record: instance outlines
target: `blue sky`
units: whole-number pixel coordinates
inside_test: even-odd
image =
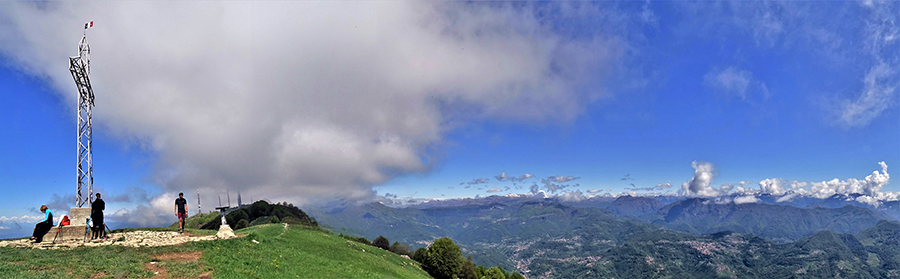
[[[95,111],[95,188],[104,194],[112,221],[125,225],[163,225],[173,222],[169,213],[174,192],[200,193],[209,201],[240,191],[246,196],[302,204],[331,199],[423,199],[530,193],[532,184],[550,194],[616,195],[667,183],[671,187],[639,192],[702,195],[735,193],[719,186],[726,184],[743,185],[742,193],[801,191],[810,195],[867,191],[880,199],[896,199],[900,186],[888,182],[888,171],[900,165],[900,148],[898,2],[632,2],[408,3],[183,3],[17,3],[0,13],[0,83],[8,123],[2,137],[2,187],[8,194],[0,211],[0,238],[29,229],[41,203],[67,211],[75,197],[75,89],[65,65],[67,56],[74,55],[84,21],[94,20],[95,27],[87,31],[92,48],[92,79],[97,99]],[[504,172],[509,176],[534,175],[516,184],[494,178]],[[554,191],[547,185],[569,185]],[[483,177],[489,182],[467,185]]]

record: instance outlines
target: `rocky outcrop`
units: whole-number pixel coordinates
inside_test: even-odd
[[[108,239],[100,239],[88,241],[78,240],[67,240],[52,242],[52,238],[48,239],[41,243],[33,243],[27,239],[0,241],[0,247],[21,247],[43,249],[69,248],[86,246],[89,247],[111,245],[118,245],[134,247],[161,246],[177,245],[193,241],[200,241],[213,240],[217,239],[215,235],[193,235],[188,233],[182,234],[172,231],[130,231],[132,232],[110,233]]]

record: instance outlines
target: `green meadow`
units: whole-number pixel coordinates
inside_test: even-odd
[[[225,240],[192,242],[180,245],[159,247],[126,247],[114,245],[109,246],[46,250],[4,247],[0,249],[0,272],[3,278],[154,278],[229,278],[431,278],[415,261],[375,247],[351,241],[322,230],[298,225],[268,224],[237,230],[237,234],[244,237]],[[187,229],[188,234],[210,234],[216,231]],[[158,230],[173,230],[167,228]]]

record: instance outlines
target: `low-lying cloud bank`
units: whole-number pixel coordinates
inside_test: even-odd
[[[492,197],[523,198],[553,198],[568,202],[578,202],[595,198],[615,198],[623,196],[666,196],[674,198],[686,198],[699,197],[708,198],[717,203],[732,203],[739,204],[763,202],[762,196],[770,197],[770,201],[777,203],[791,202],[799,198],[828,199],[837,197],[843,201],[851,201],[875,207],[881,206],[884,202],[900,200],[900,192],[881,191],[890,180],[886,162],[878,162],[882,169],[876,171],[862,179],[851,178],[842,180],[836,178],[828,181],[813,182],[788,181],[778,178],[764,179],[757,183],[758,187],[752,187],[753,182],[746,181],[730,184],[723,184],[717,187],[713,186],[713,181],[718,174],[713,163],[697,161],[691,164],[695,171],[693,177],[683,183],[678,191],[670,191],[671,183],[663,183],[652,186],[628,188],[625,192],[615,193],[608,189],[592,189],[582,190],[575,186],[566,185],[562,186],[554,183],[568,182],[579,178],[571,176],[550,176],[541,180],[544,188],[535,182],[527,193],[508,193],[504,195],[492,195]],[[413,205],[431,201],[445,200],[468,200],[471,198],[457,199],[414,199],[410,198],[398,199],[380,195],[376,200],[385,204],[395,206]],[[490,188],[487,193],[495,193],[502,192],[500,188]],[[511,181],[504,172],[498,181]]]
[[[749,182],[742,182],[737,185],[727,184],[717,187],[711,186],[712,180],[716,176],[713,164],[706,162],[695,162],[691,164],[696,173],[692,179],[684,183],[678,195],[696,197],[741,196],[734,199],[735,203],[755,202],[753,196],[763,194],[778,196],[777,202],[786,202],[798,197],[811,197],[821,199],[829,198],[835,195],[843,195],[852,196],[855,201],[878,207],[884,201],[891,201],[900,199],[900,192],[881,191],[883,187],[889,183],[890,177],[887,171],[888,165],[884,162],[879,162],[881,170],[876,170],[871,174],[862,179],[851,178],[844,180],[836,178],[828,181],[814,182],[788,181],[780,178],[769,178],[758,182],[758,188],[748,187]]]

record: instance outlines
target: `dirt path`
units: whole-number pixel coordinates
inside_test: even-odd
[[[283,226],[283,230],[279,235],[279,236],[283,236],[283,235],[288,229],[289,225],[287,223],[283,223],[284,227]]]
[[[198,251],[192,252],[184,252],[160,254],[153,257],[161,262],[152,262],[144,264],[145,269],[155,274],[151,279],[166,279],[173,278],[169,272],[159,264],[162,262],[174,261],[179,262],[191,262],[198,261],[202,256],[202,252]],[[200,274],[197,278],[206,279],[210,279],[211,271]]]

